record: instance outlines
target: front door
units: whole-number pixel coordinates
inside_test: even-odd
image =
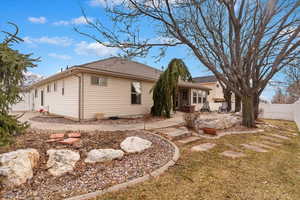
[[[44,106],[44,92],[45,91],[41,90],[41,106]]]

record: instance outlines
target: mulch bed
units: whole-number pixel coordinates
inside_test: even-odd
[[[45,141],[49,138],[49,134],[39,134],[29,133],[17,137],[15,143],[9,147],[0,148],[0,153],[3,153],[23,148],[34,148],[38,150],[40,154],[39,166],[34,169],[34,176],[23,185],[11,189],[1,186],[1,199],[61,199],[98,190],[103,189],[116,184],[122,183],[147,174],[162,166],[172,159],[174,151],[172,145],[158,137],[143,131],[120,131],[118,132],[101,132],[81,133],[81,142],[76,145],[65,145],[57,143],[46,143]],[[137,136],[148,140],[152,142],[152,147],[139,154],[125,154],[121,160],[116,160],[105,163],[87,164],[83,162],[88,152],[93,149],[108,148],[120,149],[120,144],[127,136]],[[47,156],[46,151],[50,149],[69,149],[79,152],[81,157],[72,173],[66,174],[60,177],[55,177],[49,174],[46,168]]]
[[[145,123],[160,121],[167,119],[163,117],[156,117],[148,115],[142,116],[144,117],[129,118],[109,119],[94,120],[82,121],[80,122],[69,119],[63,117],[55,116],[50,115],[50,116],[45,115],[47,116],[40,115],[42,116],[37,116],[30,119],[30,120],[38,122],[51,123],[69,124],[88,125],[107,124],[131,124],[142,123],[147,122]]]

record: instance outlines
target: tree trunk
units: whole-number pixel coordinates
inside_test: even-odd
[[[254,110],[253,100],[254,96],[248,95],[246,95],[242,97],[242,117],[243,117],[242,121],[242,125],[243,125],[250,128],[253,127],[255,127],[255,123]]]
[[[255,94],[253,98],[254,113],[255,121],[258,117],[259,113],[259,95],[257,94]]]
[[[230,112],[232,108],[232,104],[231,99],[232,94],[231,90],[227,88],[223,88],[223,94],[224,98],[227,103],[227,112]]]
[[[241,98],[237,95],[235,93],[235,112],[240,112],[241,110]]]

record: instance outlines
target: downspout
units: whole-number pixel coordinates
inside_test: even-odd
[[[76,76],[78,79],[78,95],[79,99],[78,104],[78,120],[81,121],[81,85],[82,87],[81,80],[81,76],[80,76],[76,74],[73,75]]]

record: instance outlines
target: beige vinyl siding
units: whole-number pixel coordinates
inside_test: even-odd
[[[154,83],[141,81],[142,95],[142,101],[140,105],[131,105],[131,83],[136,80],[132,80],[107,76],[107,86],[99,86],[91,84],[91,78],[92,74],[84,74],[84,87],[83,91],[84,93],[83,97],[84,101],[84,110],[83,115],[84,119],[90,119],[95,118],[95,113],[103,113],[105,117],[116,116],[120,116],[137,115],[150,113],[151,106],[153,105],[152,96],[149,90],[153,87]],[[95,75],[98,76],[102,75]]]
[[[63,79],[57,80],[55,81],[57,85],[57,89],[58,90],[54,91],[54,81],[48,83],[41,86],[37,87],[38,91],[38,97],[34,99],[34,109],[32,110],[38,111],[41,107],[41,90],[45,91],[44,92],[44,108],[49,109],[50,113],[64,116],[75,119],[78,119],[78,109],[79,111],[78,105],[79,99],[78,82],[78,78],[75,76],[70,76]],[[50,83],[51,87],[51,91],[47,93],[47,87]],[[62,95],[62,91],[63,81],[64,83],[64,95]],[[31,91],[31,95],[34,95],[35,89],[34,87]]]

